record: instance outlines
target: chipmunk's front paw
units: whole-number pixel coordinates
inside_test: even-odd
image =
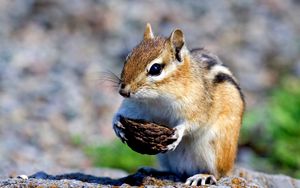
[[[185,129],[184,126],[178,126],[174,128],[175,130],[175,132],[173,136],[172,135],[172,139],[173,139],[177,140],[171,144],[167,146],[169,152],[170,151],[174,151],[181,141],[184,134]]]
[[[197,174],[193,176],[188,178],[185,183],[185,185],[197,186],[198,185],[205,185],[207,184],[212,185],[217,183],[217,182],[216,178],[212,175],[208,174]]]
[[[113,119],[115,119],[113,123],[113,128],[116,134],[122,141],[123,142],[127,141],[127,137],[126,139],[124,131],[125,128],[121,122],[120,121],[121,116],[117,116]]]

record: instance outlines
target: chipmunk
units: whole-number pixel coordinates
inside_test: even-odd
[[[131,52],[126,58],[120,79],[119,92],[124,98],[120,107],[113,119],[113,127],[116,133],[122,140],[127,140],[120,127],[120,116],[136,119],[140,119],[163,124],[175,129],[176,142],[168,146],[168,152],[158,155],[161,166],[166,170],[186,176],[186,185],[192,185],[214,183],[221,177],[229,174],[233,167],[236,155],[239,134],[244,108],[244,98],[236,79],[228,68],[224,66],[217,56],[203,49],[188,50],[182,30],[178,29],[174,30],[168,38],[153,35],[149,22],[145,30],[143,39]]]

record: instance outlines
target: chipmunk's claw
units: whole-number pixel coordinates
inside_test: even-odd
[[[116,134],[121,140],[123,143],[127,141],[127,138],[125,137],[125,133],[123,132],[124,128],[123,124],[119,121],[119,118],[117,118],[117,119],[113,124],[113,128]]]
[[[217,182],[216,178],[212,175],[208,174],[197,174],[193,176],[188,178],[185,183],[185,185],[197,186],[198,185],[205,185],[207,184],[212,185],[217,183]]]
[[[184,130],[185,130],[183,126],[179,126],[174,128],[175,130],[175,132],[173,136],[172,135],[172,139],[177,140],[171,144],[167,146],[167,150],[170,151],[174,151],[181,141],[184,134]]]

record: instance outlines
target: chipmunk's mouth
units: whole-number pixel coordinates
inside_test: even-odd
[[[156,90],[149,89],[143,88],[136,91],[137,92],[132,92],[130,97],[135,98],[133,99],[138,99],[151,100],[159,98],[160,96],[157,92]]]

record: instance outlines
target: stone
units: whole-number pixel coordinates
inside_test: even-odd
[[[115,186],[126,187],[137,186],[146,187],[150,186],[161,187],[191,187],[184,184],[185,179],[172,173],[159,171],[151,168],[142,168],[135,173],[122,178],[115,179],[108,177],[98,177],[82,173],[73,173],[57,175],[51,175],[44,172],[38,172],[30,176],[29,179],[14,178],[0,179],[0,187],[100,187],[111,187]],[[207,185],[202,187],[217,188],[237,187],[254,188],[273,188],[277,187],[292,188],[300,187],[300,181],[287,176],[279,175],[271,175],[245,169],[237,168],[232,176],[220,178],[216,185]]]

